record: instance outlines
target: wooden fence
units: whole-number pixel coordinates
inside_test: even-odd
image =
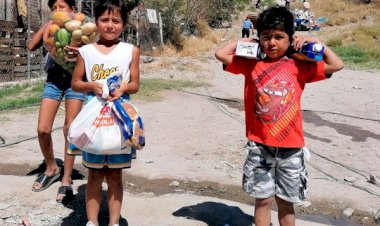
[[[39,0],[29,0],[28,5],[28,18],[22,18],[18,15],[16,1],[7,1],[8,3],[5,9],[0,9],[0,10],[6,10],[13,13],[5,18],[0,19],[0,82],[9,82],[18,81],[40,76],[43,61],[42,48],[34,52],[29,52],[26,47],[28,39],[32,34],[38,30],[42,23],[41,10],[41,5]]]

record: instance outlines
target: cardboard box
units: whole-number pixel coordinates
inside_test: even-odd
[[[259,59],[260,53],[260,48],[259,43],[249,42],[238,41],[237,46],[235,51],[235,55],[238,56],[247,58],[252,59]]]

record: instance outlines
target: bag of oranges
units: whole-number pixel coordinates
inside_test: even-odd
[[[51,14],[51,20],[47,24],[43,36],[43,40],[44,46],[48,51],[52,57],[58,64],[71,73],[73,72],[76,62],[77,57],[75,53],[69,51],[64,48],[65,46],[80,47],[80,46],[94,42],[97,38],[97,28],[93,20],[82,13],[69,13],[60,11],[56,11]]]

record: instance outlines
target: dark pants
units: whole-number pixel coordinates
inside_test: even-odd
[[[286,1],[285,5],[286,9],[290,10],[290,2]]]
[[[242,31],[242,37],[243,39],[246,35],[248,39],[250,35],[250,29],[243,28]]]

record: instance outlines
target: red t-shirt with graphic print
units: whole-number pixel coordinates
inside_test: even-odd
[[[260,61],[234,56],[232,63],[225,68],[226,71],[236,74],[243,74],[245,77],[244,100],[246,123],[246,136],[250,140],[270,146],[279,147],[304,147],[304,137],[302,125],[301,96],[306,83],[314,82],[325,79],[324,68],[324,61],[317,62],[303,61],[285,57],[278,61],[272,62]]]

